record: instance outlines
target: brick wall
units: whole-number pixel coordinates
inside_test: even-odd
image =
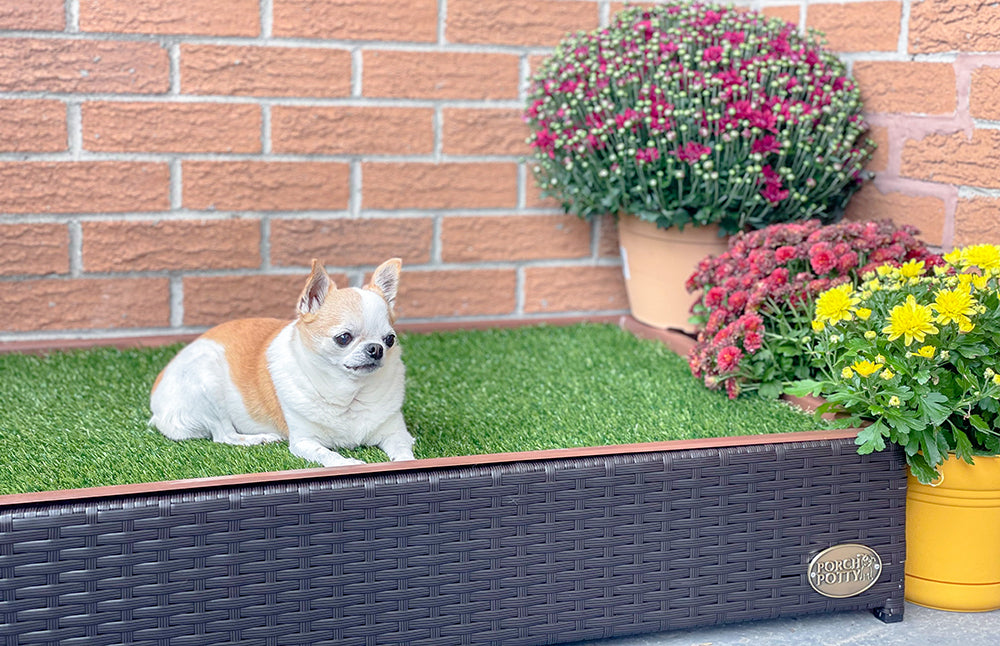
[[[289,316],[311,257],[324,259],[339,284],[358,285],[379,261],[396,254],[405,260],[399,310],[405,321],[495,319],[620,313],[626,309],[613,222],[578,222],[540,198],[520,157],[527,153],[519,112],[531,69],[565,32],[604,24],[621,3],[600,0],[0,0],[0,340],[190,332],[238,315]],[[851,217],[889,217],[920,226],[929,242],[944,246],[982,240],[1000,242],[1000,177],[993,159],[1000,156],[1000,38],[990,26],[1000,19],[1000,8],[973,0],[747,0],[736,3],[827,31],[830,45],[849,62],[863,89],[879,151],[871,165],[878,178],[852,202]]]

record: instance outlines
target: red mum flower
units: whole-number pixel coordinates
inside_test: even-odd
[[[705,306],[712,309],[720,307],[723,303],[725,296],[725,292],[723,288],[719,287],[713,287],[705,294]]]
[[[744,290],[740,290],[730,293],[727,304],[730,309],[737,312],[743,310],[748,300],[748,293]]]
[[[837,262],[837,267],[840,272],[845,273],[859,265],[859,258],[857,253],[853,251],[850,251],[840,256]]]
[[[756,332],[749,332],[745,334],[743,344],[748,353],[754,353],[762,347],[762,338],[760,334]]]
[[[780,264],[784,264],[791,260],[795,259],[798,255],[799,252],[796,246],[785,245],[778,248],[775,252],[775,259]]]
[[[744,354],[738,347],[731,345],[721,348],[716,356],[716,363],[721,373],[732,372],[737,368]]]
[[[813,245],[809,250],[810,260],[810,265],[815,273],[819,275],[827,274],[836,268],[838,259],[831,246],[825,242],[820,242]]]

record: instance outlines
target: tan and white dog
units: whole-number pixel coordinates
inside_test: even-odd
[[[413,459],[413,439],[407,430],[401,411],[404,395],[404,368],[393,328],[393,305],[397,294],[401,262],[392,258],[378,267],[366,287],[337,289],[320,262],[312,260],[312,271],[300,297],[294,322],[262,318],[234,320],[211,329],[180,351],[158,376],[151,394],[151,424],[170,439],[210,438],[217,442],[242,445],[288,440],[291,453],[328,467],[364,463],[341,455],[333,449],[376,444],[392,461]]]

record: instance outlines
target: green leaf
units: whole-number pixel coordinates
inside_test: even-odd
[[[948,402],[948,398],[941,393],[932,391],[925,394],[920,402],[930,423],[935,426],[942,425],[952,412],[950,408],[943,405]]]
[[[803,379],[785,384],[784,389],[784,393],[794,396],[802,397],[810,395],[818,396],[822,391],[823,382],[810,379]]]
[[[911,456],[907,456],[907,461],[910,467],[912,474],[916,477],[918,481],[924,484],[929,484],[937,480],[940,476],[935,467],[928,463],[923,454],[919,453]]]
[[[968,436],[963,432],[956,429],[954,433],[956,444],[956,454],[961,458],[967,460],[972,455],[973,451],[972,443]]]
[[[768,381],[770,382],[762,383],[758,388],[758,393],[763,397],[767,399],[777,399],[782,394],[783,390],[782,382],[778,381]]]
[[[862,455],[869,454],[876,450],[879,451],[884,450],[886,445],[883,436],[888,435],[888,429],[881,420],[876,420],[874,423],[860,430],[854,444],[858,445],[858,453]]]

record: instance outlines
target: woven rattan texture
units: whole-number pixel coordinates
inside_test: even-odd
[[[898,451],[858,457],[850,439],[575,459],[390,474],[0,510],[0,641],[6,646],[38,644],[82,645],[352,645],[399,644],[444,646],[452,644],[534,645],[866,607],[902,612],[905,470]],[[816,551],[841,542],[862,542],[878,551],[886,567],[878,584],[858,597],[831,600],[810,589],[805,568]]]

